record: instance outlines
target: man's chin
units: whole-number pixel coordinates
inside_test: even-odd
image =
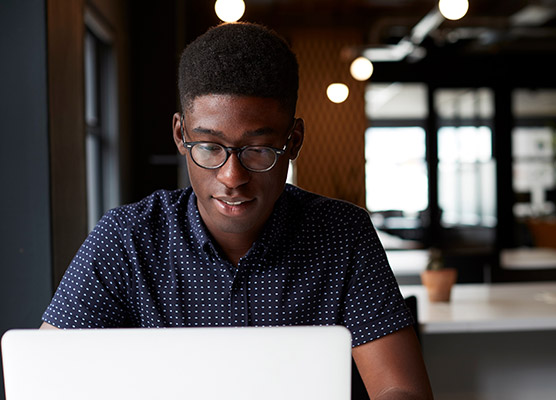
[[[237,220],[237,221],[230,220],[219,224],[218,228],[221,232],[229,234],[243,234],[251,232],[254,228],[254,223],[246,221]]]

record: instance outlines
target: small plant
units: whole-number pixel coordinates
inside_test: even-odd
[[[429,260],[426,267],[427,270],[439,270],[444,268],[444,263],[442,251],[438,248],[432,248],[430,249],[429,254]]]
[[[422,272],[421,277],[422,283],[427,289],[430,302],[445,302],[450,300],[452,286],[455,284],[457,277],[457,270],[453,268],[447,268],[445,267],[443,255],[441,250],[437,248],[431,248],[430,251],[429,261],[427,265],[426,270]]]

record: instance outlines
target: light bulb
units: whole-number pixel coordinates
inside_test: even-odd
[[[243,0],[217,0],[215,3],[215,11],[217,15],[222,21],[227,22],[235,22],[239,20],[243,16],[245,9],[245,4]]]
[[[345,84],[341,83],[334,83],[329,85],[326,92],[329,100],[335,103],[340,103],[344,102],[347,98],[349,94],[349,88]]]
[[[462,18],[467,13],[469,6],[468,0],[439,0],[438,6],[441,13],[446,19],[453,20],[457,20]]]
[[[370,60],[364,57],[357,57],[351,64],[350,68],[350,72],[353,78],[360,81],[365,81],[369,79],[372,74],[374,69],[373,65]]]

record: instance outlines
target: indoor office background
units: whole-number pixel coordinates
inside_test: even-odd
[[[368,209],[392,259],[404,251],[442,249],[445,264],[457,268],[460,284],[545,281],[556,281],[556,258],[542,267],[505,268],[504,261],[512,249],[555,249],[556,241],[556,0],[471,0],[468,14],[457,22],[436,18],[437,0],[247,0],[243,20],[263,23],[279,31],[291,44],[301,63],[298,115],[306,120],[307,133],[302,154],[292,167],[291,181],[304,189],[352,202]],[[176,75],[180,52],[188,42],[218,22],[213,1],[179,0],[144,2],[125,0],[1,0],[0,5],[1,102],[2,262],[0,269],[0,334],[8,329],[38,327],[42,313],[74,253],[104,211],[121,204],[133,202],[160,188],[171,189],[188,184],[183,158],[178,157],[171,134],[171,119],[178,106]],[[375,66],[372,76],[363,82],[350,76],[350,63],[361,54],[369,57]],[[327,85],[340,81],[349,87],[349,97],[342,103],[332,103],[326,96]],[[417,275],[399,277],[400,283],[416,283]],[[471,353],[478,339],[453,338],[469,344]],[[503,336],[501,342],[513,343],[516,338]],[[436,384],[447,393],[450,383]],[[424,352],[434,344],[424,341]],[[556,357],[554,340],[549,348]],[[423,263],[422,257],[409,262]]]

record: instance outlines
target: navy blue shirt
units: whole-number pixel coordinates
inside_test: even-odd
[[[43,321],[60,328],[224,326],[313,325],[345,325],[351,332],[354,347],[412,324],[412,318],[401,296],[382,247],[366,211],[349,203],[326,198],[287,184],[260,236],[236,267],[228,261],[210,235],[200,217],[192,189],[157,192],[137,203],[120,207],[106,213],[88,237],[72,261],[43,317]]]

